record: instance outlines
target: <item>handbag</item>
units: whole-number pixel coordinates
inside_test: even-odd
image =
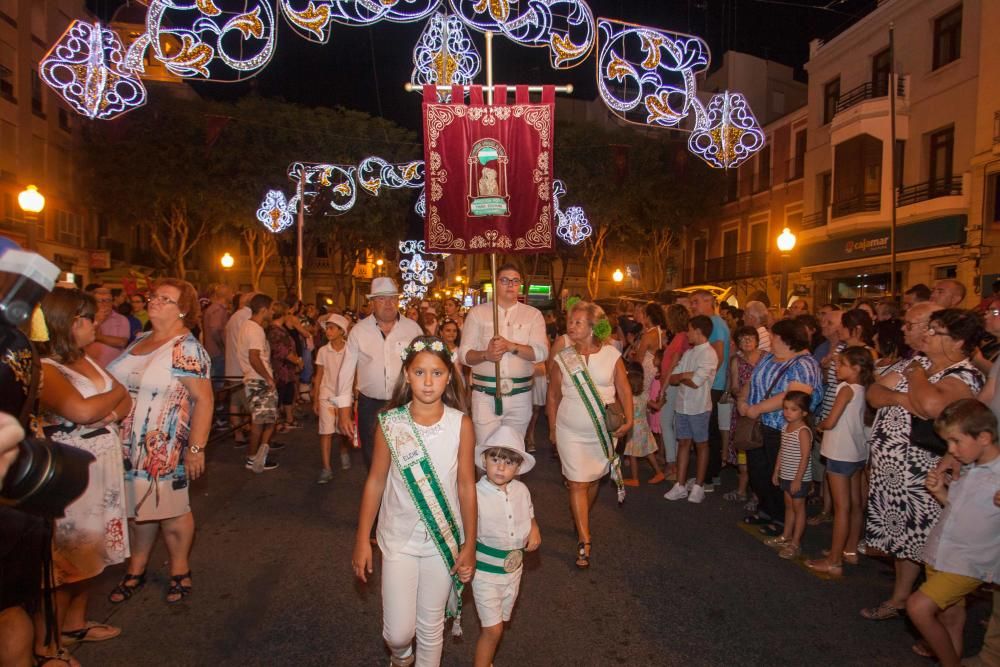
[[[941,457],[947,454],[948,448],[947,442],[938,435],[934,427],[934,420],[920,418],[911,414],[911,429],[910,438],[912,443],[936,456]]]
[[[739,414],[733,425],[730,438],[735,449],[742,451],[748,451],[763,447],[763,435],[760,417],[752,418]],[[770,397],[773,390],[777,383],[796,359],[792,359],[778,372],[765,394],[765,399]]]
[[[617,397],[614,402],[605,405],[605,420],[608,430],[612,434],[620,428],[626,423],[624,409]]]

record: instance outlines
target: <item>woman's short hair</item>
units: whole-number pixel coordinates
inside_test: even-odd
[[[174,278],[162,278],[154,286],[153,291],[162,286],[169,286],[177,289],[180,293],[177,304],[185,326],[189,329],[195,327],[199,324],[201,316],[201,309],[197,292],[191,283],[185,280]]]
[[[751,337],[759,343],[759,335],[755,327],[747,326],[740,326],[734,332],[732,338],[735,343],[739,344],[740,339],[747,337]]]
[[[784,319],[775,323],[772,328],[772,335],[777,337],[794,352],[797,352],[808,349],[810,341],[806,327],[802,322],[791,319]]]
[[[937,322],[945,327],[950,337],[962,342],[962,350],[967,355],[971,354],[980,342],[984,335],[983,321],[977,312],[956,308],[950,308],[934,312],[930,317],[930,323]]]
[[[94,318],[97,308],[96,300],[92,295],[75,288],[55,287],[40,303],[49,337],[48,342],[40,345],[40,353],[66,365],[84,357],[84,351],[78,347],[72,333],[73,324],[77,317]]]
[[[687,308],[680,304],[675,303],[666,308],[665,317],[668,329],[674,334],[682,334],[687,330],[688,322],[690,318],[690,314]]]
[[[583,312],[588,321],[591,328],[599,321],[607,318],[603,308],[595,303],[587,301],[579,301],[570,309],[570,315],[576,312]]]

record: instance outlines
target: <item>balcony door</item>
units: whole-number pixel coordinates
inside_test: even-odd
[[[706,256],[707,246],[707,239],[703,238],[694,239],[693,249],[692,283],[700,284],[705,282],[707,258]]]
[[[723,239],[722,258],[723,270],[722,277],[725,279],[735,279],[737,267],[738,243],[738,229],[731,229],[723,232]]]
[[[952,175],[954,142],[954,128],[950,127],[933,133],[929,137],[929,185],[932,196],[939,191],[946,191],[949,187]]]
[[[890,71],[890,53],[888,47],[874,56],[872,62],[872,81],[873,97],[883,97],[888,95]]]

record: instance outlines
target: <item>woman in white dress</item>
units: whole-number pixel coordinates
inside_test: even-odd
[[[594,419],[604,419],[582,396],[574,377],[567,373],[562,355],[551,364],[547,402],[547,413],[550,426],[550,440],[558,445],[563,474],[568,482],[570,505],[579,540],[576,565],[582,569],[589,566],[591,538],[589,522],[589,511],[597,495],[599,480],[610,471],[609,457],[602,442]],[[632,427],[633,397],[621,355],[613,346],[606,344],[611,332],[611,327],[602,309],[595,304],[581,301],[573,306],[567,318],[567,336],[586,371],[602,403],[607,406],[619,398],[624,414],[624,423],[611,434],[615,439],[625,436]],[[572,354],[568,346],[560,355]]]
[[[43,300],[41,305],[49,340],[42,343],[42,382],[39,397],[41,408],[40,421],[46,435],[55,441],[85,450],[96,458],[89,468],[89,483],[83,494],[66,508],[65,517],[55,520],[52,545],[53,580],[55,584],[56,622],[63,646],[79,642],[104,641],[120,634],[120,628],[86,619],[87,605],[94,579],[108,566],[122,563],[129,554],[121,443],[115,421],[129,413],[131,400],[124,387],[86,355],[83,348],[94,341],[96,304],[93,297],[78,290],[58,287]],[[45,644],[44,623],[37,623],[35,651],[41,663],[48,659],[63,660],[66,656],[59,652],[54,642]]]

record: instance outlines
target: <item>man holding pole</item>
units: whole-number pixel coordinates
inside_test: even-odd
[[[514,264],[505,264],[498,270],[494,294],[497,308],[498,328],[494,333],[494,303],[486,303],[476,306],[467,313],[462,332],[462,341],[459,351],[459,361],[472,368],[472,416],[478,441],[482,441],[501,425],[513,427],[523,438],[532,414],[532,386],[535,362],[548,359],[548,346],[544,318],[538,309],[517,300],[524,281],[520,271]]]

